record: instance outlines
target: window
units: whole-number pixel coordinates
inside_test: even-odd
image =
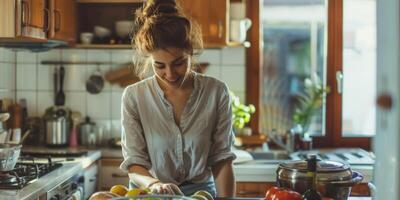
[[[376,0],[264,0],[262,5],[257,5],[257,1],[247,1],[250,19],[257,22],[258,17],[263,40],[263,51],[257,56],[257,41],[257,34],[252,33],[249,38],[253,46],[247,50],[247,92],[247,101],[258,106],[258,112],[255,118],[256,122],[251,123],[253,129],[258,130],[262,133],[267,133],[274,129],[281,133],[285,132],[293,126],[292,119],[293,110],[297,95],[304,91],[304,79],[315,73],[331,88],[331,92],[327,97],[324,105],[313,118],[310,132],[314,135],[316,147],[360,147],[370,149],[370,136],[375,135],[376,57],[376,21],[375,16]],[[260,72],[260,77],[250,75]],[[259,15],[253,13],[259,8]]]

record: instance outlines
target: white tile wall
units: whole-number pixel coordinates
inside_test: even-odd
[[[28,64],[19,64],[18,62],[17,67],[17,73],[16,71],[17,77],[17,90],[36,90],[37,88],[37,67],[36,63]]]
[[[15,90],[15,63],[0,62],[0,89]]]
[[[111,115],[111,96],[109,92],[105,93],[104,91],[104,93],[94,94],[87,94],[87,111],[89,116],[93,116],[93,118],[102,119],[109,119],[111,118],[110,113]]]
[[[37,53],[34,53],[28,50],[21,50],[23,51],[18,51],[17,54],[18,63],[19,63],[36,64],[37,62]]]
[[[103,74],[111,69],[115,69],[124,64],[132,62],[132,50],[96,50],[74,49],[57,49],[42,53],[18,52],[16,62],[13,59],[14,52],[9,50],[0,48],[0,88],[5,87],[11,90],[16,87],[17,93],[0,91],[0,98],[4,97],[15,96],[18,98],[26,98],[28,102],[29,115],[33,115],[42,116],[46,108],[54,104],[53,79],[53,72],[56,65],[42,65],[41,61],[102,62],[110,62],[110,64],[99,65],[100,69]],[[88,115],[98,124],[104,128],[103,133],[103,138],[120,137],[121,126],[120,123],[120,116],[121,98],[123,89],[116,85],[111,85],[107,82],[104,89],[100,94],[93,95],[86,92],[85,83],[89,76],[98,69],[96,65],[64,65],[66,71],[64,85],[66,97],[66,105],[73,110],[79,110],[83,117]],[[244,101],[245,95],[245,72],[244,61],[245,57],[243,48],[226,48],[222,49],[206,49],[198,59],[199,62],[209,62],[210,66],[206,74],[217,78],[226,82],[231,90]],[[17,73],[17,85],[14,84],[15,77],[2,74],[14,74]]]

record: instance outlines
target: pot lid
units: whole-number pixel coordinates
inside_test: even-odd
[[[324,160],[325,161],[317,161],[317,169],[316,173],[317,181],[335,181],[350,180],[352,177],[352,172],[349,165],[341,162]],[[307,175],[307,160],[298,160],[296,161],[291,161],[280,163],[277,171],[277,175],[279,179],[285,179],[290,180],[299,178],[304,179],[310,178]]]
[[[328,172],[335,172],[348,170],[350,169],[349,165],[348,165],[344,163],[333,161],[328,161],[324,160],[326,161],[318,161],[317,164],[317,172],[323,173]],[[291,161],[283,163],[279,163],[281,167],[289,170],[307,172],[307,161],[303,160],[298,160],[296,161]]]

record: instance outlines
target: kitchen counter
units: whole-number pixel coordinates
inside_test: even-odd
[[[242,162],[234,164],[234,172],[236,181],[241,182],[276,182],[276,170],[278,166],[278,162],[270,162],[267,160],[254,160],[252,161]],[[373,165],[351,165],[351,169],[359,172],[363,174],[364,176],[363,182],[368,182],[372,180]],[[122,154],[121,149],[109,148],[102,148],[98,150],[100,150],[103,158],[122,158]],[[237,158],[239,160],[239,154]]]
[[[97,150],[96,151],[88,151],[87,155],[69,160],[65,161],[65,158],[54,158],[53,161],[62,161],[63,165],[59,168],[29,184],[21,189],[12,190],[0,189],[0,199],[18,199],[22,200],[29,199],[38,199],[39,196],[45,193],[54,187],[62,183],[66,180],[82,172],[86,168],[101,157],[101,152]],[[36,161],[41,163],[41,160]]]

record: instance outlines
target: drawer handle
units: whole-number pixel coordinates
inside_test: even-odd
[[[120,175],[122,174],[112,173],[112,177],[115,178],[127,178],[130,177],[126,174],[124,174]]]

